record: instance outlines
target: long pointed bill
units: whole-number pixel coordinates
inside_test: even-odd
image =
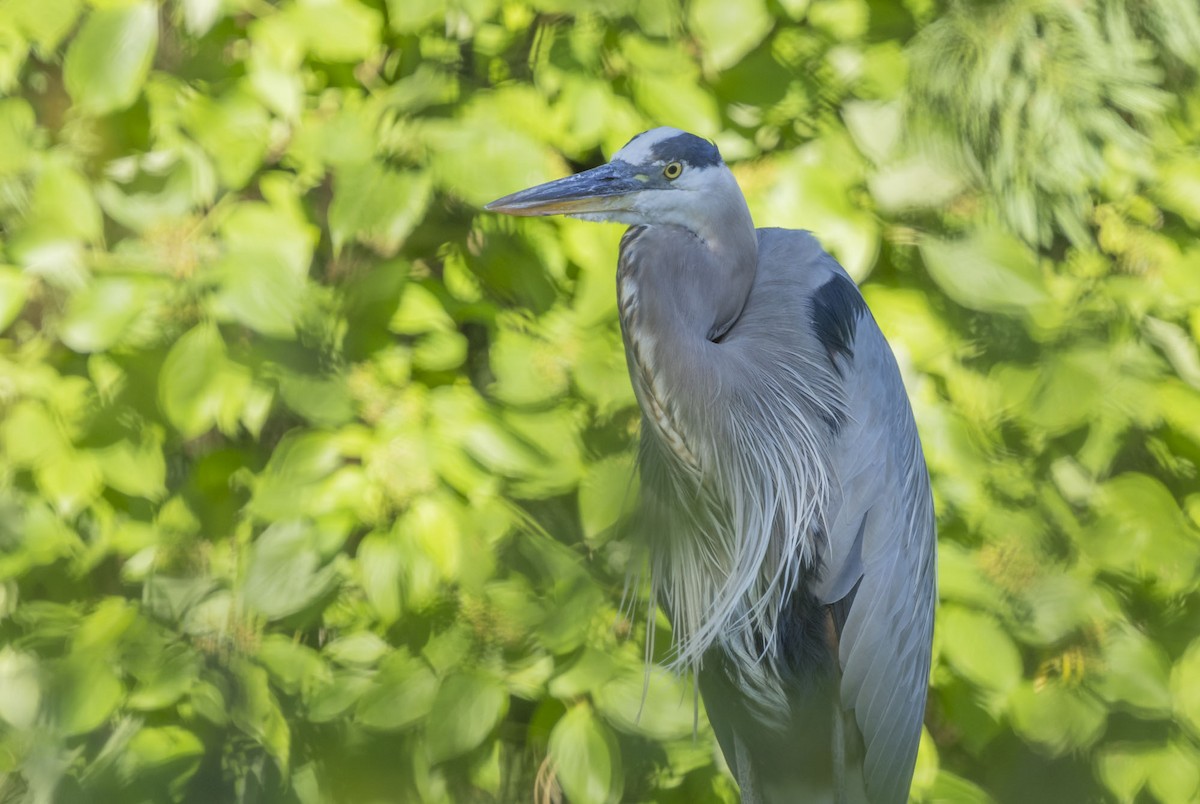
[[[646,188],[643,180],[636,177],[632,167],[626,163],[617,161],[568,177],[514,193],[487,204],[484,209],[516,216],[542,216],[560,214],[604,213],[628,208],[628,196]]]

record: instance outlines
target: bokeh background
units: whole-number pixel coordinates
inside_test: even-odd
[[[1192,0],[690,0],[0,0],[0,802],[736,802],[736,793],[687,679],[644,664],[645,592],[622,581],[639,560],[617,523],[629,504],[638,418],[621,354],[613,285],[619,226],[489,217],[479,205],[516,189],[598,164],[640,130],[666,123],[715,139],[746,191],[758,224],[812,229],[855,277],[899,356],[925,445],[939,513],[941,597],[930,700],[912,797],[916,802],[1192,802],[1200,798],[1200,90],[1200,7]]]

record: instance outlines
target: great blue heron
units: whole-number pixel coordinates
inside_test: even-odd
[[[746,802],[905,802],[910,786],[926,700],[935,599],[935,524],[929,480],[910,405],[893,355],[849,274],[806,231],[755,229],[745,198],[714,144],[676,129],[659,128],[637,135],[604,166],[506,196],[486,208],[520,216],[561,214],[631,225],[621,240],[617,272],[619,311],[630,375],[644,418],[640,450],[641,520],[649,540],[652,590],[671,618],[677,662],[696,672],[710,721]]]

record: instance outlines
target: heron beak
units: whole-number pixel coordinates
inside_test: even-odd
[[[645,178],[636,175],[631,165],[619,160],[581,173],[514,193],[487,204],[483,209],[516,216],[541,216],[561,214],[571,215],[589,213],[601,213],[628,209],[628,196],[645,188]]]

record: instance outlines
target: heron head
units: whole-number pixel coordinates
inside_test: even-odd
[[[726,202],[746,207],[741,192],[715,145],[695,135],[673,128],[661,127],[638,134],[615,154],[609,163],[588,171],[511,194],[488,204],[484,209],[519,216],[539,216],[561,214],[588,220],[611,221],[634,225],[679,225],[699,233],[717,221]]]

